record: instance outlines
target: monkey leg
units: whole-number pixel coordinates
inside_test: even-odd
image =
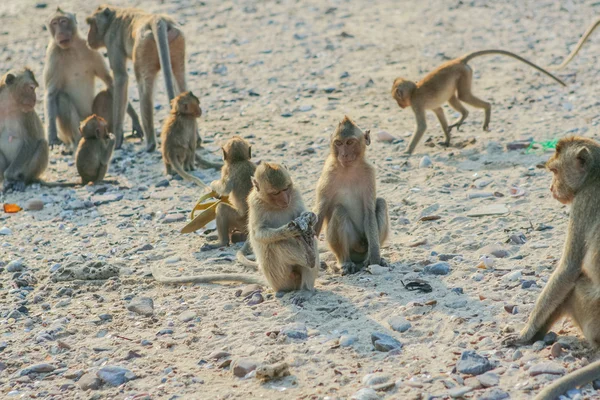
[[[216,245],[209,245],[213,248],[216,248],[230,245],[230,233],[235,229],[243,229],[245,220],[242,218],[234,207],[226,203],[219,203],[216,208],[216,217],[217,231],[219,243]]]
[[[389,218],[387,202],[382,198],[376,198],[376,216],[378,228],[380,245],[382,245],[386,241],[389,234]]]
[[[465,108],[455,95],[453,95],[448,102],[451,107],[462,115],[454,123],[449,126],[449,133],[454,127],[458,130],[469,114],[468,110]]]
[[[140,110],[146,145],[146,151],[151,152],[156,149],[156,140],[153,119],[154,108],[153,105],[154,87],[157,75],[160,69],[160,64],[156,47],[156,42],[153,40],[141,39],[133,50],[134,70],[138,87],[140,99]]]
[[[439,107],[432,110],[436,115],[439,121],[444,133],[446,139],[444,143],[446,145],[444,146],[449,146],[450,142],[450,133],[447,122],[443,109]]]
[[[361,242],[361,236],[353,224],[347,211],[342,205],[336,205],[328,222],[327,227],[326,238],[329,245],[336,258],[343,275],[355,273],[360,269],[362,264],[356,264],[352,259],[352,250],[363,250],[355,247]]]
[[[46,140],[41,139],[31,145],[24,143],[19,150],[16,158],[4,172],[5,183],[5,188],[12,187],[18,190],[23,190],[26,184],[31,182],[40,176],[47,167],[49,151]]]
[[[173,74],[177,85],[178,93],[186,92],[187,86],[185,74],[185,40],[183,34],[179,34],[179,36],[172,41],[171,41],[169,45],[171,58],[171,62]]]
[[[0,150],[0,182],[4,180],[4,173],[9,166],[9,162],[8,161],[2,152]]]
[[[427,128],[425,110],[419,107],[412,106],[415,115],[417,126],[415,131],[412,137],[408,149],[404,152],[409,155],[413,153],[418,143],[421,139],[423,135]]]
[[[472,86],[472,70],[467,64],[466,69],[466,73],[458,80],[457,85],[457,92],[459,100],[477,108],[484,109],[485,113],[485,117],[483,126],[483,130],[489,130],[489,126],[491,115],[491,104],[478,98],[472,94],[471,90]]]
[[[595,347],[600,346],[600,294],[597,287],[592,280],[583,274],[578,280],[571,294],[565,303],[565,314],[567,313],[572,317],[574,321],[580,328],[586,339]]]
[[[81,137],[79,129],[79,125],[81,121],[81,117],[70,97],[65,92],[59,92],[57,99],[58,107],[57,119],[59,127],[58,138],[66,145],[71,146],[72,150],[76,150],[78,144]]]

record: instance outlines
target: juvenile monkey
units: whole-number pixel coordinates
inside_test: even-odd
[[[75,149],[80,139],[79,123],[93,112],[101,116],[109,117],[112,112],[112,92],[113,79],[102,57],[98,51],[90,49],[83,38],[79,34],[75,15],[57,8],[48,21],[47,26],[51,38],[47,48],[44,72],[44,78],[46,89],[45,101],[46,111],[47,135],[50,146],[58,144],[59,140]],[[141,132],[138,116],[133,108],[129,104],[128,113],[132,119],[134,131]],[[108,88],[94,97],[96,77],[100,78]]]
[[[43,125],[35,110],[36,98],[35,90],[39,86],[31,69],[25,69],[10,71],[0,78],[0,181],[4,181],[4,189],[24,190],[26,184],[33,182],[39,178],[48,166],[49,147],[44,135]]]
[[[326,234],[327,241],[338,262],[338,267],[344,275],[354,273],[367,265],[384,263],[381,257],[380,247],[385,241],[389,232],[389,225],[387,204],[384,198],[376,198],[376,187],[375,170],[365,157],[366,148],[370,143],[370,131],[364,132],[346,115],[330,138],[330,152],[317,185],[315,212],[318,218],[315,230],[317,237],[325,223],[327,227]]]
[[[295,188],[288,172],[280,164],[262,163],[257,167],[253,180],[254,189],[248,197],[249,217],[249,239],[255,252],[260,270],[273,290],[278,291],[305,290],[314,291],[314,284],[318,274],[319,260],[316,239],[314,235],[315,214],[306,211],[299,191]],[[263,280],[244,274],[223,274],[169,278],[161,274],[157,266],[152,266],[153,277],[159,282],[176,284],[189,283],[208,283],[222,281],[233,281],[266,285]],[[248,263],[253,264],[243,257]]]
[[[228,195],[231,204],[219,203],[216,209],[216,220],[219,243],[215,245],[207,244],[202,247],[206,250],[226,246],[230,244],[230,234],[235,230],[242,232],[247,232],[248,206],[247,199],[252,187],[252,177],[257,167],[251,160],[251,146],[242,137],[234,136],[222,147],[224,164],[221,171],[221,179],[213,181],[210,185],[211,189],[221,195]]]
[[[156,142],[153,119],[153,94],[155,81],[159,70],[163,70],[169,100],[173,99],[176,94],[187,90],[185,75],[185,39],[183,33],[173,19],[167,16],[150,14],[138,9],[110,7],[102,5],[85,20],[90,26],[88,37],[88,44],[93,49],[106,47],[111,68],[114,74],[115,83],[113,109],[114,132],[116,137],[116,148],[120,148],[123,140],[123,123],[128,87],[127,60],[132,59],[139,91],[142,122],[146,143],[146,150],[150,152],[156,150]],[[177,92],[172,78],[176,80]]]
[[[199,99],[190,91],[180,94],[172,100],[172,108],[170,114],[165,120],[161,135],[163,159],[167,174],[173,174],[173,170],[186,180],[194,182],[200,186],[209,189],[211,188],[198,178],[186,172],[195,169],[195,163],[197,139],[197,120],[202,114]]]
[[[84,184],[91,182],[95,183],[103,180],[107,171],[114,148],[115,144],[115,139],[113,135],[108,132],[107,123],[103,118],[99,117],[94,114],[82,122],[80,128],[82,139],[79,144],[76,155],[76,166]]]
[[[561,260],[542,291],[526,324],[519,334],[510,335],[503,340],[506,345],[521,345],[543,337],[551,327],[561,316],[568,315],[579,326],[587,340],[596,348],[600,345],[600,206],[598,200],[600,193],[600,145],[592,140],[580,137],[563,138],[558,142],[555,153],[547,163],[547,167],[553,174],[553,180],[550,189],[554,198],[564,204],[571,204],[571,208],[567,234]],[[556,399],[567,390],[600,378],[600,360],[556,381],[542,390],[536,399],[543,400]]]
[[[555,67],[551,67],[552,69],[559,70],[563,68],[572,60],[582,47],[588,38],[592,33],[600,24],[600,16],[590,25],[577,44],[574,50],[569,55],[560,65]]]
[[[491,104],[474,96],[471,88],[473,71],[467,63],[477,57],[490,54],[500,54],[514,58],[527,64],[547,75],[562,85],[566,86],[564,82],[544,69],[513,53],[502,50],[482,50],[484,51],[473,52],[456,59],[446,62],[428,74],[420,81],[416,83],[402,78],[396,78],[392,87],[392,95],[402,109],[411,106],[416,118],[417,126],[410,143],[405,153],[411,155],[427,128],[425,110],[432,110],[436,115],[444,132],[446,146],[450,145],[450,132],[455,126],[458,130],[468,115],[468,111],[460,102],[464,102],[474,107],[484,109],[485,115],[483,130],[488,131],[491,114]],[[449,127],[441,106],[446,102],[462,116]]]

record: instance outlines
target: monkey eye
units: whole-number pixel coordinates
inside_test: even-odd
[[[339,140],[335,140],[337,141],[334,141],[334,144],[337,146],[341,146],[342,144],[343,143]]]
[[[356,139],[351,139],[347,141],[347,144],[350,145],[354,145],[356,143]]]

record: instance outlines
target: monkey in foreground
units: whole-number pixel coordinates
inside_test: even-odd
[[[4,180],[4,189],[24,190],[26,184],[31,183],[38,179],[48,166],[49,147],[45,137],[42,123],[35,110],[36,98],[35,90],[39,86],[31,70],[25,68],[18,70],[10,71],[0,78],[0,181]]]
[[[44,72],[44,78],[46,90],[45,100],[47,131],[47,136],[50,147],[58,144],[59,140],[75,149],[80,139],[79,125],[81,121],[93,113],[110,119],[112,111],[112,95],[113,79],[102,57],[99,52],[88,47],[85,40],[80,36],[75,15],[57,8],[48,21],[47,26],[51,38],[47,48]],[[128,105],[128,113],[132,120],[134,131],[141,132],[138,116],[132,106]],[[94,98],[96,76],[100,78],[107,86],[107,90],[101,92]],[[60,129],[57,131],[57,122]],[[109,132],[111,127],[109,123]]]
[[[178,277],[171,278],[163,276],[155,264],[152,268],[153,277],[159,282],[176,284],[191,283],[232,282],[257,283],[271,288],[276,291],[308,290],[314,292],[314,284],[318,274],[319,259],[316,239],[314,235],[315,214],[306,211],[300,192],[295,188],[288,172],[280,164],[262,163],[257,167],[253,180],[254,189],[250,193],[248,200],[249,215],[248,220],[249,240],[255,252],[260,270],[269,284],[248,274],[224,274]],[[299,304],[304,298],[296,298],[292,301]],[[243,257],[253,268],[253,263]]]
[[[107,171],[114,148],[115,144],[115,139],[113,135],[109,133],[106,121],[102,118],[94,114],[82,122],[80,129],[82,135],[82,139],[79,144],[76,155],[76,164],[78,172],[82,179],[82,183],[86,184],[89,182],[96,183],[103,180]]]
[[[446,146],[450,145],[450,132],[455,126],[458,130],[469,114],[468,110],[460,102],[466,103],[474,107],[484,109],[485,115],[483,130],[488,131],[491,114],[491,104],[478,98],[472,94],[472,79],[473,71],[467,63],[477,57],[490,54],[500,54],[514,58],[527,64],[547,75],[562,85],[566,86],[564,82],[544,69],[513,53],[502,50],[482,50],[484,51],[473,52],[456,59],[446,62],[428,74],[420,81],[416,83],[402,78],[396,78],[392,87],[392,95],[401,109],[411,106],[416,118],[417,126],[405,154],[412,154],[414,150],[427,128],[425,110],[432,110],[436,115],[444,132]],[[454,109],[461,114],[460,118],[449,126],[441,106],[447,102]]]
[[[592,33],[600,24],[600,16],[592,23],[583,35],[577,44],[575,48],[563,62],[560,65],[550,68],[555,70],[559,70],[563,68],[574,58],[588,38]]]
[[[596,348],[600,345],[600,206],[598,199],[600,194],[600,145],[592,140],[580,137],[562,138],[557,144],[555,153],[546,164],[548,169],[553,173],[553,180],[550,189],[554,198],[564,204],[571,204],[571,208],[567,234],[561,260],[542,291],[526,324],[519,334],[511,334],[502,341],[507,345],[522,345],[544,336],[558,318],[568,314],[582,331],[586,339]],[[536,398],[538,400],[554,400],[569,389],[600,378],[600,360],[556,381],[544,388]]]
[[[307,211],[299,190],[295,188],[289,172],[282,165],[271,163],[261,163],[257,168],[252,180],[254,188],[248,197],[248,220],[249,242],[256,256],[258,267],[265,277],[273,290],[283,292],[297,290],[314,291],[314,284],[317,277],[320,264],[316,238],[314,234],[314,226],[317,222],[317,215]],[[244,265],[255,266],[244,255],[238,253],[238,258]]]
[[[376,198],[376,187],[375,170],[365,157],[366,148],[370,143],[370,131],[364,132],[346,115],[330,138],[330,152],[317,185],[315,212],[319,218],[315,229],[317,237],[325,223],[327,225],[326,239],[337,260],[338,267],[344,275],[354,273],[366,265],[386,263],[381,258],[380,247],[385,241],[389,232],[389,224],[387,204],[384,198]]]
[[[170,114],[165,120],[161,135],[163,160],[166,168],[166,173],[172,175],[174,170],[184,179],[194,182],[210,191],[210,187],[203,182],[198,178],[186,172],[187,171],[195,170],[196,151],[197,139],[197,120],[202,114],[199,99],[190,91],[180,94],[172,100],[172,108]]]
[[[106,47],[110,64],[114,74],[113,115],[114,133],[116,137],[116,148],[120,148],[123,141],[123,122],[128,89],[127,59],[132,59],[139,91],[142,123],[146,144],[146,150],[150,152],[156,150],[156,142],[153,118],[153,92],[157,73],[162,69],[170,102],[177,93],[187,91],[185,76],[185,39],[183,33],[174,20],[167,16],[150,14],[138,9],[101,6],[86,20],[90,27],[88,34],[88,44],[93,49]],[[177,81],[175,87],[173,78]]]
[[[251,146],[242,137],[234,136],[222,147],[224,164],[221,171],[221,179],[213,181],[210,185],[211,189],[221,195],[228,195],[231,204],[219,203],[216,209],[216,221],[219,244],[206,244],[202,249],[207,250],[230,245],[230,234],[235,230],[246,233],[247,229],[248,203],[247,198],[253,186],[252,181],[256,166],[251,160]]]

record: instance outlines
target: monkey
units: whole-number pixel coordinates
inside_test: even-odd
[[[313,213],[306,210],[300,191],[294,187],[293,180],[285,167],[279,164],[263,162],[258,166],[252,179],[253,188],[248,197],[248,221],[249,243],[256,256],[256,264],[246,258],[244,250],[248,248],[247,243],[238,253],[238,260],[243,264],[253,267],[257,265],[267,280],[271,288],[277,292],[285,292],[298,290],[313,292],[320,264],[316,238],[314,234],[314,229],[318,217]]]
[[[444,132],[445,138],[444,146],[450,146],[450,133],[453,128],[459,129],[469,113],[461,101],[485,111],[483,130],[488,132],[491,114],[491,104],[474,96],[471,88],[473,71],[467,63],[477,57],[490,54],[500,54],[514,58],[527,64],[550,77],[562,85],[567,86],[564,82],[544,69],[513,53],[502,50],[484,50],[470,53],[445,63],[425,76],[422,80],[416,83],[402,78],[395,78],[392,88],[392,96],[396,101],[401,109],[411,106],[416,118],[417,125],[405,154],[411,155],[427,128],[425,110],[432,110],[436,115]],[[441,106],[446,102],[462,116],[449,126]]]
[[[320,234],[322,227],[326,225],[326,239],[337,260],[337,268],[344,275],[357,272],[364,266],[375,264],[385,265],[385,261],[381,258],[380,247],[387,239],[389,232],[388,206],[384,198],[376,198],[376,188],[375,169],[365,157],[366,148],[371,142],[369,130],[363,131],[346,115],[330,137],[330,153],[326,161],[317,185],[315,207],[314,211],[318,219],[315,229],[316,236]]]
[[[116,149],[120,148],[123,141],[123,121],[128,88],[127,59],[132,60],[139,91],[142,123],[146,146],[146,151],[151,152],[156,149],[156,142],[153,118],[153,94],[155,81],[159,70],[163,71],[169,102],[176,96],[175,86],[178,94],[187,90],[185,75],[185,40],[183,32],[173,19],[165,15],[150,14],[138,9],[110,7],[102,4],[86,20],[89,25],[87,42],[92,49],[106,47],[111,68],[114,74],[115,88],[114,87],[113,115],[114,133],[116,137]]]
[[[108,132],[108,123],[102,118],[94,114],[81,122],[80,129],[82,139],[79,144],[76,155],[76,164],[78,172],[82,179],[82,183],[86,184],[89,182],[96,183],[103,180],[108,168],[109,163],[115,146],[115,138],[112,134]]]
[[[47,48],[44,72],[44,79],[46,88],[45,103],[47,130],[47,139],[51,147],[61,142],[75,150],[80,139],[79,125],[81,121],[93,113],[111,119],[113,79],[100,53],[88,47],[86,41],[80,36],[75,15],[57,8],[47,22],[47,27],[51,37]],[[139,119],[133,107],[129,103],[128,112],[131,118],[134,132],[142,132]],[[100,78],[108,88],[94,97],[96,76]]]
[[[557,144],[554,155],[548,160],[546,167],[553,175],[550,191],[555,199],[562,203],[571,205],[567,234],[561,258],[558,265],[539,296],[524,328],[517,334],[510,334],[503,339],[504,345],[522,345],[544,336],[554,323],[562,316],[570,316],[582,331],[586,339],[595,347],[600,346],[600,218],[598,198],[600,194],[600,144],[590,139],[579,137],[562,138]],[[567,390],[600,378],[600,360],[558,380],[545,388],[535,399],[546,400],[557,398]]]
[[[184,179],[194,182],[205,189],[210,190],[210,187],[203,182],[198,178],[186,172],[186,170],[195,170],[195,163],[197,138],[196,134],[197,130],[197,120],[202,114],[199,99],[190,91],[180,94],[172,100],[172,108],[170,114],[165,120],[161,135],[163,160],[165,165],[166,173],[171,174],[175,171]]]
[[[49,147],[44,135],[44,129],[40,118],[35,110],[36,99],[36,90],[39,85],[35,78],[34,74],[28,67],[18,70],[12,70],[0,78],[0,180],[4,180],[4,190],[12,189],[22,191],[26,185],[33,182],[40,177],[47,167],[49,155]]]
[[[560,65],[550,67],[550,69],[557,70],[563,69],[576,55],[582,47],[588,38],[592,33],[600,24],[600,17],[598,17],[588,28],[583,35],[577,44],[575,48]]]
[[[228,195],[231,204],[219,203],[216,209],[216,221],[219,244],[206,244],[202,250],[208,250],[230,245],[230,235],[234,229],[246,233],[248,208],[247,201],[248,196],[253,186],[252,181],[256,166],[251,160],[251,147],[248,142],[238,136],[233,136],[222,148],[224,165],[221,170],[221,179],[211,182],[210,186],[212,190],[220,195]]]

